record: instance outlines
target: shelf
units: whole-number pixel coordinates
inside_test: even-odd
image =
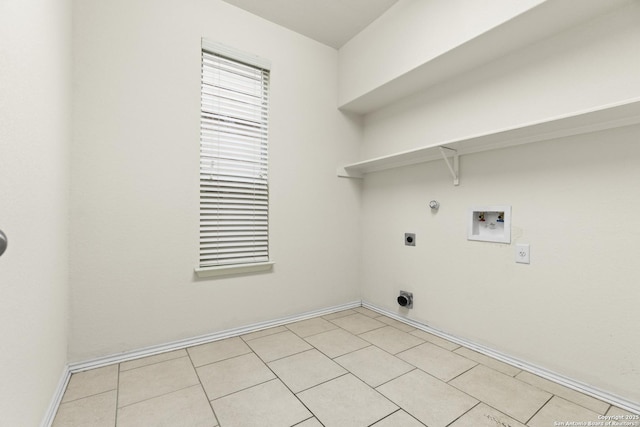
[[[566,30],[589,21],[627,3],[627,0],[580,0],[580,7],[576,7],[575,0],[546,0],[518,16],[452,48],[385,83],[353,98],[342,101],[339,106],[339,110],[360,114],[366,114],[392,104],[406,97],[429,88],[445,81],[456,75],[460,75],[474,70],[497,59],[518,51]]]
[[[399,167],[442,159],[450,152],[454,158],[460,155],[480,152],[576,135],[584,134],[636,124],[640,123],[640,98],[635,98],[618,103],[606,105],[597,108],[555,117],[544,121],[534,122],[511,128],[499,130],[489,133],[435,143],[419,148],[346,165],[338,169],[338,176],[352,178],[362,178],[365,174]],[[455,169],[458,161],[454,161],[454,167],[447,161],[450,169],[456,181],[458,173]]]

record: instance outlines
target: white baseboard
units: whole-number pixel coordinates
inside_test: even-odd
[[[288,316],[274,320],[262,322],[241,327],[158,345],[84,361],[67,364],[64,369],[49,407],[42,422],[40,427],[51,427],[72,373],[83,371],[154,355],[220,340],[286,324],[361,306],[361,300],[295,315]]]
[[[614,394],[564,376],[527,362],[515,358],[490,348],[449,334],[433,328],[425,324],[406,318],[395,313],[379,307],[362,300],[362,306],[431,334],[435,335],[513,366],[569,388],[596,398],[625,410],[638,414],[640,414],[640,403],[634,402]]]
[[[640,404],[550,371],[524,361],[519,360],[492,349],[438,330],[427,325],[402,316],[364,301],[354,301],[349,303],[281,318],[181,340],[159,345],[69,364],[65,366],[58,385],[41,427],[50,427],[53,421],[72,373],[83,371],[185,348],[246,334],[339,311],[362,306],[431,334],[435,335],[499,360],[503,362],[596,398],[634,413],[640,413]]]
[[[57,386],[55,390],[49,406],[40,427],[50,427],[53,423],[56,414],[69,381],[71,374],[70,370],[68,365],[65,365]]]
[[[105,366],[163,353],[233,337],[310,318],[361,306],[361,300],[348,303],[281,318],[208,334],[154,346],[93,359],[86,361],[73,363],[69,364],[69,372],[74,373]]]

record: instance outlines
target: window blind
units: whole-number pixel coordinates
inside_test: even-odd
[[[200,165],[200,267],[256,263],[269,261],[268,237],[269,233],[268,220],[269,189],[268,184],[268,115],[269,69],[262,64],[246,60],[246,56],[240,55],[238,60],[229,54],[229,49],[215,49],[203,42],[202,58]]]

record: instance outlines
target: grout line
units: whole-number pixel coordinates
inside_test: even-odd
[[[301,421],[291,426],[292,427],[300,426],[302,424],[312,419],[317,419],[312,412],[312,416]]]
[[[322,385],[337,379],[345,376],[351,374],[355,376],[354,374],[345,368],[343,368],[346,372],[343,373],[333,378],[326,380],[323,381],[312,386],[306,388],[297,392],[298,393],[291,391],[296,395],[302,393]],[[281,380],[283,383],[285,382]],[[288,385],[287,388],[289,388]]]
[[[166,393],[161,394],[150,397],[134,402],[127,404],[123,406],[117,407],[118,410],[121,409],[127,408],[136,404],[149,401],[158,398],[162,397],[178,392],[194,387],[196,387],[200,384],[191,384],[191,385],[179,388]]]
[[[318,422],[319,420],[315,413],[301,400],[297,394],[293,392],[289,386],[285,383],[267,363],[265,363],[265,364],[269,370],[273,373],[278,381],[291,393],[304,408],[308,410],[311,415],[312,413],[312,418],[315,418]],[[306,421],[307,420],[303,420],[302,422]],[[323,426],[325,425],[321,423]],[[311,346],[314,348],[316,347]]]
[[[121,365],[122,363],[126,363],[129,361],[125,362],[122,362],[118,363],[118,373],[119,375],[121,371],[123,372],[127,372],[132,371],[150,366],[153,366],[158,364],[175,360],[183,358],[189,356],[186,354],[181,356],[169,359],[159,361],[150,363],[143,365],[130,368],[123,370],[121,370]],[[142,357],[133,360],[140,360],[145,358],[147,357]],[[146,356],[149,357],[155,357],[153,356]],[[186,348],[185,351],[186,353]]]
[[[553,398],[556,395],[552,394],[551,395],[547,401],[538,408],[534,413],[524,424],[528,424]]]
[[[274,326],[252,332],[246,333],[242,335],[236,336],[241,339],[246,343],[258,339],[274,335],[278,333],[285,332],[284,330],[275,331],[275,329],[282,328],[288,329],[285,324],[283,324],[278,326]],[[248,335],[256,334],[260,332],[270,331],[273,330],[272,332],[257,337],[251,338],[247,338]]]
[[[272,360],[268,362],[266,362],[263,360],[264,363],[268,365],[269,364],[278,361],[291,357],[299,355],[315,350],[317,351],[317,349],[316,348],[312,346],[312,348],[304,350],[285,356],[275,359]]]
[[[340,310],[324,315],[319,316],[321,317],[325,320],[330,321],[345,317],[356,314],[358,314],[359,313],[353,309],[355,308],[350,308],[348,309]],[[343,315],[336,317],[332,317],[331,319],[327,319],[324,317],[329,316],[333,316],[342,313],[343,313]],[[353,313],[345,313],[348,311],[353,311]]]
[[[414,366],[412,369],[399,375],[380,384],[372,388],[376,389],[385,385],[399,378],[412,372],[416,370],[420,370],[420,369]],[[411,366],[413,366],[414,365],[408,364]]]
[[[84,396],[71,400],[63,402],[60,403],[60,406],[65,405],[71,403],[77,402],[81,400],[101,395],[115,391],[117,391],[117,387],[111,389]]]
[[[472,366],[464,371],[453,377],[447,381],[444,382],[448,384],[450,384],[448,383],[459,377],[470,371],[476,367],[480,365],[480,363],[476,361],[471,361],[475,363],[476,364]],[[498,372],[497,370],[496,372]]]
[[[599,415],[605,415],[606,413],[612,405],[602,400],[569,388],[562,385],[546,379],[541,377],[542,379],[550,382],[561,387],[565,388],[570,391],[575,392],[584,396],[589,397],[600,402],[607,404],[608,408],[604,412],[603,414],[600,414],[595,410],[573,400],[567,397],[561,396],[556,393],[537,385],[532,384],[514,376],[513,378],[527,385],[535,388],[543,392],[550,394],[582,408],[590,411],[595,413]],[[538,375],[532,374],[530,374],[536,376]]]
[[[115,426],[119,425],[118,424],[119,409],[120,387],[120,383],[121,365],[122,364],[118,363],[117,368],[117,376],[116,389],[115,420]]]
[[[297,333],[291,329],[287,327],[287,329],[302,339],[304,339],[322,334],[323,333],[329,332],[340,328],[340,327],[334,324],[332,323],[334,322],[326,321],[333,324],[334,328],[310,334],[311,335],[302,336]]]
[[[187,350],[190,347],[186,347],[185,351],[195,373],[197,378],[198,378],[199,386],[203,393],[208,403],[213,415],[217,426],[221,425],[217,416],[213,407],[212,402],[207,394],[199,374],[196,367],[193,362],[191,355]]]
[[[405,352],[413,349],[417,347],[421,346],[426,343],[424,341],[421,343],[417,343],[419,344],[414,345],[403,350],[399,351],[396,353],[391,353],[392,355],[397,357],[397,355],[398,355]]]
[[[299,351],[295,353],[290,354],[285,356],[279,357],[275,359],[268,361],[268,362],[263,359],[258,355],[258,356],[262,362],[266,364],[281,360],[286,358],[301,354],[312,350],[316,348],[312,346],[312,348]]]
[[[370,424],[366,427],[371,427],[380,422],[390,417],[394,414],[402,410],[403,409],[399,407],[398,409],[394,411],[380,419],[375,421],[371,424]]]
[[[251,353],[254,353],[250,348],[249,351],[245,353],[238,354],[221,359],[206,363],[197,366],[194,364],[192,359],[190,359],[193,366],[197,373],[197,369],[212,365],[221,362],[226,361],[243,356],[245,356]]]
[[[216,397],[213,399],[209,399],[209,397],[207,394],[207,398],[211,403],[214,401],[228,397],[255,387],[261,385],[268,383],[275,380],[282,382],[279,377],[275,376],[274,378],[271,378],[251,385],[220,396]]]
[[[475,399],[479,401],[478,402],[466,411],[456,418],[446,425],[447,426],[449,426],[453,424],[458,420],[463,417],[472,410],[478,406],[483,403],[483,402],[478,399]]]

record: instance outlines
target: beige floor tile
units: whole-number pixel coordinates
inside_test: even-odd
[[[425,426],[403,410],[399,410],[378,422],[372,425],[372,427],[423,427]]]
[[[172,351],[159,354],[151,356],[141,358],[129,361],[120,363],[120,372],[141,367],[165,361],[187,356],[186,350],[182,349],[180,350]]]
[[[411,332],[416,331],[416,328],[407,324],[394,319],[390,318],[386,316],[379,316],[374,318],[377,320],[402,331],[405,332]]]
[[[309,319],[302,321],[286,325],[289,329],[297,335],[303,338],[313,335],[335,329],[338,327],[336,325],[320,317]]]
[[[384,395],[421,422],[430,427],[444,427],[466,412],[479,402],[475,399],[441,381],[419,370],[414,370],[377,388]]]
[[[348,372],[316,349],[313,349],[274,361],[268,364],[275,374],[295,393],[296,393],[337,377]]]
[[[605,414],[609,408],[609,404],[558,384],[550,381],[528,372],[522,372],[515,377],[518,379],[569,401],[577,404],[600,414]]]
[[[357,377],[371,386],[376,387],[384,383],[400,376],[414,369],[413,366],[382,350],[374,346],[370,346],[339,357],[334,360],[354,374]]]
[[[323,318],[327,320],[331,320],[350,315],[357,314],[356,310],[351,309],[347,309],[349,310],[344,310],[332,313],[322,316]]]
[[[380,313],[377,312],[373,310],[363,307],[358,307],[353,309],[355,311],[366,316],[373,318],[380,316]]]
[[[208,400],[201,386],[197,385],[118,409],[118,427],[132,427],[177,426],[200,427],[212,427],[218,425]]]
[[[290,427],[313,416],[279,380],[273,380],[213,401],[211,403],[221,426],[246,427]]]
[[[401,331],[391,326],[386,326],[359,335],[359,337],[367,341],[392,354],[396,354],[418,345],[425,341],[417,337]]]
[[[351,333],[356,335],[385,326],[385,324],[362,314],[358,313],[353,315],[347,316],[332,320],[331,321],[337,325]]]
[[[524,423],[544,405],[552,395],[519,380],[479,364],[478,366],[452,380],[450,384],[476,398],[523,423]]]
[[[491,357],[489,357],[480,353],[464,347],[457,348],[454,352],[471,360],[473,360],[486,366],[510,376],[514,376],[521,372],[520,369],[500,361]]]
[[[285,326],[280,326],[276,327],[273,327],[250,333],[240,336],[243,340],[247,341],[281,332],[284,332],[288,330]]]
[[[299,393],[298,396],[325,427],[365,427],[390,414],[398,409],[394,404],[351,374],[348,374]]]
[[[308,342],[329,357],[334,358],[362,348],[369,346],[369,343],[346,331],[341,329],[337,329],[305,338]]]
[[[490,407],[483,403],[480,403],[453,423],[448,426],[451,427],[526,427],[525,425],[502,413]]]
[[[428,342],[430,342],[441,347],[451,351],[456,349],[460,347],[459,345],[447,340],[427,332],[419,330],[417,330],[409,333]]]
[[[199,384],[199,381],[189,358],[183,357],[175,359],[121,372],[119,377],[118,402],[118,406],[121,407],[185,388],[191,386]]]
[[[606,413],[606,415],[614,415],[627,416],[640,415],[640,414],[635,414],[626,410],[620,408],[615,406],[611,406],[609,410]],[[630,419],[630,421],[635,421],[631,419]]]
[[[568,422],[574,422],[579,423],[574,425],[589,425],[589,422],[594,423],[602,421],[598,419],[598,414],[583,407],[563,399],[555,395],[527,424],[530,427],[546,427],[560,424],[554,424],[561,422],[566,424]]]
[[[432,343],[427,342],[423,344],[396,355],[397,357],[442,380],[447,382],[466,371],[477,365],[477,363],[452,352],[444,349]]]
[[[208,397],[211,400],[248,388],[275,378],[273,372],[253,353],[239,356],[212,364],[206,365],[196,368],[197,373]]]
[[[315,418],[311,418],[307,420],[295,425],[294,427],[323,427],[321,423]]]
[[[107,391],[116,389],[118,380],[118,364],[112,365],[72,374],[62,400],[62,403],[102,393]]]
[[[116,420],[116,403],[117,393],[115,389],[107,392],[67,402],[60,405],[52,426],[53,427],[114,427]]]
[[[187,350],[194,366],[197,367],[227,359],[241,355],[246,354],[251,352],[251,350],[241,338],[236,337],[226,339],[209,343],[188,348]]]
[[[298,353],[312,348],[310,345],[302,339],[293,333],[287,330],[287,331],[263,337],[248,341],[249,345],[256,354],[265,362],[269,362]]]

